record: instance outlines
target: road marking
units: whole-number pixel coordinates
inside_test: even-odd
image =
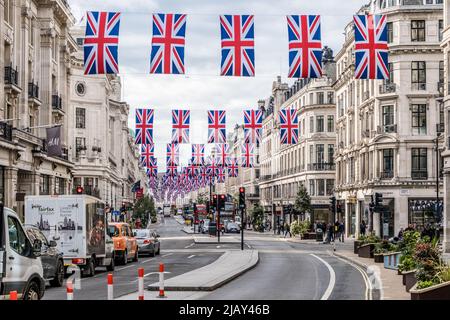
[[[192,258],[195,257],[195,255],[191,255],[187,258],[190,259]]]
[[[123,267],[119,269],[116,270],[119,271],[133,267],[135,267],[135,265],[128,265],[130,266]]]
[[[154,259],[155,258],[150,258],[144,261],[140,262],[140,264],[143,264],[150,261]]]
[[[327,288],[325,292],[321,298],[321,300],[328,300],[329,298],[330,297],[335,285],[336,277],[335,273],[333,269],[328,262],[319,257],[314,254],[309,254],[314,257],[323,263],[327,268],[330,274],[330,280]]]
[[[172,255],[173,255],[173,253],[169,253],[161,256],[162,257],[166,257]]]
[[[221,248],[221,246],[216,246],[217,248]]]
[[[183,247],[186,249],[191,247],[195,245],[195,242],[191,243],[190,245]]]
[[[343,262],[350,265],[360,272],[364,281],[366,286],[365,299],[368,300],[372,300],[373,298],[372,292],[373,290],[371,282],[369,280],[368,276],[364,270],[355,264],[340,257],[333,255],[333,256],[337,258]],[[331,252],[330,255],[332,255]]]

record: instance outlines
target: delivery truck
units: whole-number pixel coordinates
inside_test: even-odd
[[[57,246],[63,255],[65,270],[70,266],[78,265],[86,276],[93,276],[97,267],[105,267],[109,270],[114,270],[114,245],[112,240],[106,233],[107,227],[107,223],[105,211],[105,203],[97,198],[86,195],[61,195],[57,196],[25,196],[25,223],[37,226],[44,234],[48,240],[56,241]]]

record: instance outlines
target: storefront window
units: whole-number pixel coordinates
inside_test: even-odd
[[[50,187],[50,176],[48,175],[41,175],[40,178],[40,195],[49,195]]]
[[[435,204],[434,206],[435,199],[409,199],[409,212],[408,223],[416,226],[417,230],[422,231],[427,224],[433,225],[436,221],[435,216]]]

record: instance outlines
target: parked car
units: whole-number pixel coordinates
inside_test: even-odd
[[[129,259],[135,262],[138,261],[138,247],[137,242],[128,224],[121,222],[112,222],[108,224],[108,235],[113,238],[114,246],[114,254],[115,260],[119,261],[123,265],[127,264]]]
[[[57,248],[57,242],[53,240],[49,241],[41,231],[35,226],[29,225],[25,225],[24,227],[30,240],[33,242],[37,240],[41,241],[42,245],[39,259],[41,260],[43,269],[43,275],[44,279],[49,281],[50,285],[54,287],[60,287],[63,285],[65,272],[64,265],[63,255],[61,251]]]
[[[228,233],[240,233],[240,229],[237,223],[231,222],[226,225],[226,229],[225,232]]]
[[[151,229],[139,229],[141,230],[136,230],[136,238],[138,246],[138,253],[141,254],[148,254],[152,256],[154,256],[158,254],[160,254],[160,247],[159,234],[155,233],[156,232],[149,230]]]
[[[0,300],[4,295],[8,295],[12,291],[17,291],[19,298],[26,300],[38,300],[43,297],[45,290],[45,281],[43,277],[43,269],[41,260],[38,258],[41,253],[42,244],[38,239],[32,243],[24,229],[16,213],[12,210],[4,207],[0,204]]]

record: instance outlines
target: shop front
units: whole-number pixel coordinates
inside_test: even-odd
[[[409,210],[408,217],[408,224],[412,224],[418,231],[422,231],[427,224],[433,226],[439,222],[436,218],[436,198],[423,198],[419,199],[415,198],[408,198],[408,206]],[[442,206],[442,199],[440,199],[439,206]]]

